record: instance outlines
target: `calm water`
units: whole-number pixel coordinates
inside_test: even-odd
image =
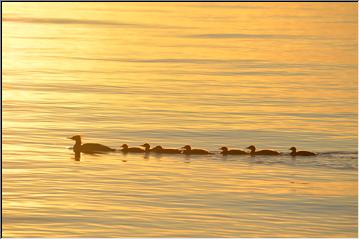
[[[357,168],[357,3],[85,3],[3,3],[3,130],[3,237],[357,237]],[[233,148],[244,148],[254,143],[259,149],[270,148],[285,152],[292,146],[321,153],[318,157],[293,159],[288,156],[251,158],[247,156],[223,158],[217,154],[205,157],[123,155],[119,153],[95,156],[83,155],[80,161],[75,161],[70,146],[74,143],[65,137],[81,134],[86,142],[98,142],[117,148],[124,143],[135,146],[148,142],[176,148],[188,144],[214,151],[223,145]]]

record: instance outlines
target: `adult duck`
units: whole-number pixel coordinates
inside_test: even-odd
[[[202,155],[211,154],[209,151],[201,149],[192,149],[190,145],[185,145],[185,146],[181,148],[185,150],[182,151],[183,154],[191,155],[190,154],[198,155]]]
[[[280,153],[276,151],[270,150],[264,150],[256,151],[256,147],[253,145],[250,146],[246,148],[251,150],[249,154],[252,155],[279,155]]]
[[[242,150],[232,149],[230,150],[226,147],[222,147],[218,150],[222,150],[221,153],[223,155],[243,155],[248,154],[248,153]]]
[[[75,143],[73,147],[73,151],[76,153],[80,153],[80,152],[92,154],[97,153],[101,153],[115,151],[115,149],[111,148],[101,144],[95,143],[88,143],[82,144],[81,136],[80,135],[76,135],[68,139],[71,139],[75,141]]]
[[[293,156],[315,156],[316,154],[312,152],[306,151],[297,151],[296,147],[292,147],[288,150],[292,150],[291,151],[290,155]]]

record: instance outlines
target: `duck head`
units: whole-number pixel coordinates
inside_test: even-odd
[[[68,138],[73,140],[75,141],[77,141],[81,140],[81,136],[79,135],[75,135],[75,136]]]
[[[150,145],[147,143],[144,144],[139,146],[145,147],[145,149],[150,149]]]
[[[73,146],[77,145],[81,145],[81,136],[79,135],[75,135],[75,136],[68,138],[75,141],[75,145]]]
[[[292,152],[296,152],[296,147],[292,147],[288,149],[292,151]]]
[[[124,149],[128,149],[128,145],[127,144],[123,144],[121,147]]]
[[[159,145],[155,147],[154,146],[153,150],[158,151],[163,149],[162,146]]]
[[[191,150],[191,146],[189,145],[186,145],[180,149],[186,149],[184,150],[190,151]]]
[[[251,152],[255,152],[256,149],[254,145],[252,145],[246,148],[251,150]]]
[[[228,150],[228,148],[226,147],[222,147],[218,149],[224,151],[222,152],[227,152]]]
[[[245,149],[250,149],[250,153],[252,154],[255,153],[256,148],[254,147],[256,146],[253,145],[249,146]]]

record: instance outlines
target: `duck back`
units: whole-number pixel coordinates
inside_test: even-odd
[[[246,152],[241,150],[237,150],[233,149],[234,150],[230,150],[223,154],[226,155],[244,155],[249,153]]]
[[[315,156],[316,154],[312,152],[306,151],[299,151],[297,152],[296,152],[295,156]]]
[[[193,149],[189,150],[185,150],[184,149],[183,154],[189,154],[187,155],[191,154],[198,155],[202,155],[211,154],[207,151],[202,149]]]
[[[135,147],[131,147],[129,148],[120,150],[123,152],[126,153],[130,152],[128,153],[144,153],[145,151],[146,150],[139,148]]]
[[[95,153],[108,152],[115,151],[115,149],[113,149],[104,145],[95,143],[88,143],[81,145],[80,151],[84,153]]]

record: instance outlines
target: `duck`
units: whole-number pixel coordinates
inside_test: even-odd
[[[292,156],[315,156],[316,154],[312,152],[306,151],[297,151],[296,147],[291,147],[289,150],[293,151],[289,154]]]
[[[142,149],[137,147],[131,147],[129,148],[127,144],[123,144],[121,147],[123,148],[119,151],[122,151],[124,153],[129,153],[127,152],[136,153],[143,153],[146,151]]]
[[[152,150],[153,152],[158,153],[174,154],[178,154],[182,153],[182,151],[178,149],[169,149],[163,148],[163,147],[159,145],[159,146],[154,147]]]
[[[190,145],[185,145],[185,146],[181,148],[185,150],[182,151],[183,154],[189,154],[187,155],[192,154],[201,155],[212,154],[209,151],[201,149],[192,149]]]
[[[144,152],[148,153],[154,150],[152,149],[150,149],[150,145],[147,143],[144,144],[139,146],[141,146],[145,148],[144,151]]]
[[[246,148],[251,150],[249,154],[252,155],[279,155],[280,153],[276,151],[270,150],[264,150],[256,151],[256,147],[253,145],[250,146]]]
[[[93,154],[94,153],[98,153],[111,152],[116,150],[114,149],[109,147],[101,144],[95,143],[88,143],[82,144],[81,137],[80,135],[76,135],[68,139],[70,139],[75,140],[75,143],[73,147],[73,151],[76,153],[80,153],[80,152]]]
[[[220,153],[223,155],[243,155],[248,154],[248,153],[242,150],[235,150],[237,149],[228,150],[228,148],[226,147],[222,147],[218,149],[223,151]]]

